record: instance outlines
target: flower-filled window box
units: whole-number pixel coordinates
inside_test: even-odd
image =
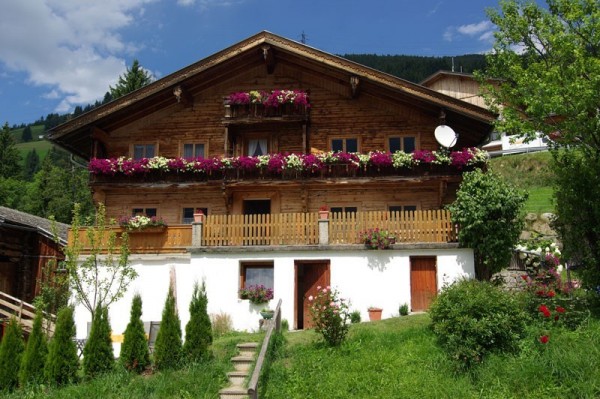
[[[226,117],[271,117],[295,115],[304,115],[310,106],[308,95],[305,91],[284,89],[276,89],[278,90],[264,91],[254,90],[246,92],[235,92],[226,97],[225,101],[226,113]]]
[[[145,215],[139,215],[131,217],[121,217],[118,222],[121,227],[131,232],[142,232],[151,233],[155,232],[158,233],[164,231],[167,225],[161,218],[144,216]]]
[[[265,285],[259,284],[261,285],[251,285],[247,287],[240,289],[239,294],[241,299],[248,299],[251,303],[256,304],[261,304],[269,302],[273,297],[273,290],[264,286]]]
[[[365,243],[366,247],[369,249],[389,249],[391,245],[395,244],[396,240],[395,236],[386,230],[382,230],[375,228],[360,233],[361,241]]]

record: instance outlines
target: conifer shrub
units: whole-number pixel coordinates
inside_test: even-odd
[[[461,280],[449,286],[445,287],[430,307],[429,311],[432,321],[432,327],[440,342],[452,359],[457,360],[464,368],[468,368],[483,361],[486,355],[490,353],[504,353],[517,352],[519,340],[525,335],[525,315],[515,296],[490,283],[473,280]]]
[[[0,390],[10,391],[18,386],[18,377],[21,358],[24,350],[24,345],[21,330],[17,320],[13,317],[11,317],[0,346]]]
[[[114,367],[114,354],[112,344],[110,323],[108,317],[108,308],[104,307],[100,304],[98,304],[94,313],[91,328],[90,334],[83,351],[83,362],[84,374],[88,377],[92,378],[112,370]]]
[[[142,311],[142,300],[140,295],[136,294],[133,298],[130,316],[130,320],[125,330],[123,343],[121,347],[120,357],[120,361],[123,367],[130,371],[140,373],[146,369],[150,364],[149,351],[144,329],[143,323],[141,319]]]
[[[27,342],[26,348],[20,364],[19,377],[21,387],[34,384],[41,384],[44,380],[44,366],[48,352],[47,341],[42,328],[43,314],[38,312],[34,320],[32,331]]]
[[[50,341],[48,347],[48,354],[44,369],[45,378],[51,385],[65,385],[71,383],[77,382],[77,373],[79,366],[76,343],[72,340],[75,338],[76,332],[73,316],[73,307],[65,307],[58,312],[54,335]]]
[[[156,368],[160,370],[174,369],[180,366],[182,358],[182,334],[180,320],[176,308],[175,300],[171,287],[169,290],[163,311],[161,323],[159,331],[157,335],[154,352],[154,363]]]
[[[198,362],[210,357],[209,347],[213,341],[211,320],[207,312],[208,297],[207,299],[205,282],[200,286],[195,282],[192,298],[189,307],[190,315],[190,319],[185,328],[186,335],[183,349],[186,357],[190,362]]]

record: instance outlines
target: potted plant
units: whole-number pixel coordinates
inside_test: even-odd
[[[260,311],[260,313],[263,318],[263,319],[268,320],[272,319],[274,315],[274,310],[270,309],[267,306]]]
[[[382,310],[382,308],[374,307],[372,306],[368,308],[369,318],[372,322],[373,321],[381,320]]]
[[[199,223],[204,221],[204,213],[201,208],[196,208],[193,215],[194,219],[195,224],[196,223]]]
[[[319,218],[320,220],[324,220],[328,219],[329,215],[329,211],[327,207],[327,206],[324,205],[319,208]]]
[[[379,228],[375,228],[360,233],[360,237],[361,241],[365,244],[368,249],[389,249],[392,244],[395,244],[395,236],[386,230],[380,230]]]
[[[155,216],[150,217],[143,215],[135,215],[137,216],[129,217],[124,216],[119,218],[118,222],[121,227],[131,232],[143,231],[148,232],[163,232],[167,225],[162,219]]]

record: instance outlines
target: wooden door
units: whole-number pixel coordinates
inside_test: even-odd
[[[427,310],[432,300],[437,294],[436,263],[436,257],[410,257],[411,271],[410,275],[411,283],[411,311],[422,311]]]
[[[309,308],[311,303],[308,298],[311,296],[315,297],[317,293],[317,287],[326,287],[330,285],[330,276],[329,261],[317,261],[319,262],[301,263],[296,263],[296,293],[297,297],[296,306],[296,327],[299,329],[305,329],[313,327]]]

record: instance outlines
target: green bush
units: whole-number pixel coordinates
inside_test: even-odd
[[[433,329],[442,345],[452,358],[459,361],[466,368],[482,362],[488,353],[508,353],[518,351],[518,342],[525,332],[525,316],[516,299],[508,293],[486,282],[471,280],[462,280],[444,288],[429,309],[431,317]]]
[[[155,344],[154,357],[154,361],[156,368],[160,370],[177,368],[181,365],[182,355],[182,336],[180,320],[176,309],[174,296],[171,287],[169,290],[163,311],[161,323]]]
[[[356,324],[361,322],[361,314],[359,310],[355,310],[350,313],[350,321],[352,324]]]
[[[186,336],[185,343],[183,348],[185,355],[190,362],[197,362],[206,359],[210,356],[209,347],[213,341],[211,321],[207,312],[207,305],[208,301],[206,291],[205,281],[200,287],[196,281],[194,286],[193,295],[189,307],[190,315],[190,319],[185,328]]]
[[[77,373],[79,366],[79,360],[76,345],[74,341],[76,331],[73,316],[73,308],[69,307],[65,307],[58,312],[54,335],[48,346],[48,355],[45,365],[45,376],[49,383],[53,385],[63,385],[77,381]]]
[[[111,371],[114,367],[114,355],[111,337],[111,329],[108,317],[108,309],[98,304],[94,313],[90,334],[83,351],[84,358],[83,361],[83,367],[85,375],[92,378],[104,373]]]
[[[311,303],[309,309],[316,332],[321,334],[327,345],[332,346],[339,346],[346,338],[349,328],[348,321],[350,317],[347,301],[339,297],[339,293],[336,289],[332,289],[328,286],[324,288],[318,285],[316,298],[311,296],[308,298]]]
[[[18,386],[18,377],[21,358],[24,350],[24,345],[20,326],[15,318],[11,317],[0,346],[0,390],[12,390]]]
[[[30,384],[39,384],[43,382],[44,374],[44,365],[47,355],[48,350],[47,345],[47,341],[42,329],[43,316],[41,312],[38,312],[34,320],[32,331],[29,337],[24,355],[21,362],[19,373],[19,381],[21,386],[26,386]]]
[[[149,351],[144,329],[143,323],[141,319],[142,311],[142,300],[140,295],[136,294],[133,298],[130,316],[130,320],[125,330],[123,343],[121,347],[120,356],[120,362],[127,370],[134,371],[139,373],[145,370],[150,364]]]

